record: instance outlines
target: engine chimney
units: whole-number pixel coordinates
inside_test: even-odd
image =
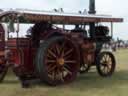
[[[89,0],[89,9],[88,13],[91,14],[95,14],[96,13],[95,8],[95,0]]]
[[[88,13],[91,14],[96,14],[95,7],[95,0],[90,0],[89,5],[89,9]],[[90,24],[90,36],[91,38],[95,38],[95,22],[90,22],[89,26]]]

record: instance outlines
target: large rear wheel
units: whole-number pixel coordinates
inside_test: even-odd
[[[71,82],[72,81],[76,78],[77,74],[77,73],[79,70],[79,53],[77,47],[72,40],[69,39],[64,37],[54,37],[50,39],[47,39],[49,40],[43,42],[38,50],[38,52],[36,58],[36,65],[37,71],[39,74],[40,79],[51,85],[57,85]]]

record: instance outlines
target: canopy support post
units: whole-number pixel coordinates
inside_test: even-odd
[[[17,27],[16,31],[17,35],[17,42],[16,40],[17,44],[17,49],[19,49],[19,43],[18,45],[19,41],[18,43],[19,39],[18,41],[19,35],[19,18],[17,16]]]
[[[113,22],[111,22],[111,37],[113,37]]]

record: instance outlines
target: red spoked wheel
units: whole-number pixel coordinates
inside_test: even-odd
[[[96,64],[97,70],[100,76],[101,75],[103,77],[107,77],[112,75],[115,70],[116,64],[115,58],[113,54],[110,52],[103,52],[99,53],[99,54],[97,58]]]
[[[62,37],[54,37],[50,39],[49,39],[41,44],[41,45],[38,51],[36,58],[36,64],[37,70],[39,73],[41,80],[46,82],[47,83],[51,85],[55,85],[67,83],[73,81],[76,77],[79,70],[79,54],[78,50],[76,46],[72,40]]]

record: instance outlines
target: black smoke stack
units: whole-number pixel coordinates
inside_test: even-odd
[[[88,13],[91,14],[96,14],[95,7],[95,0],[89,0],[89,9]],[[95,38],[95,22],[91,22],[89,23],[90,29],[90,36],[92,39]]]
[[[89,3],[89,12],[87,13],[91,14],[95,14],[96,13],[95,8],[95,0],[90,0]]]

